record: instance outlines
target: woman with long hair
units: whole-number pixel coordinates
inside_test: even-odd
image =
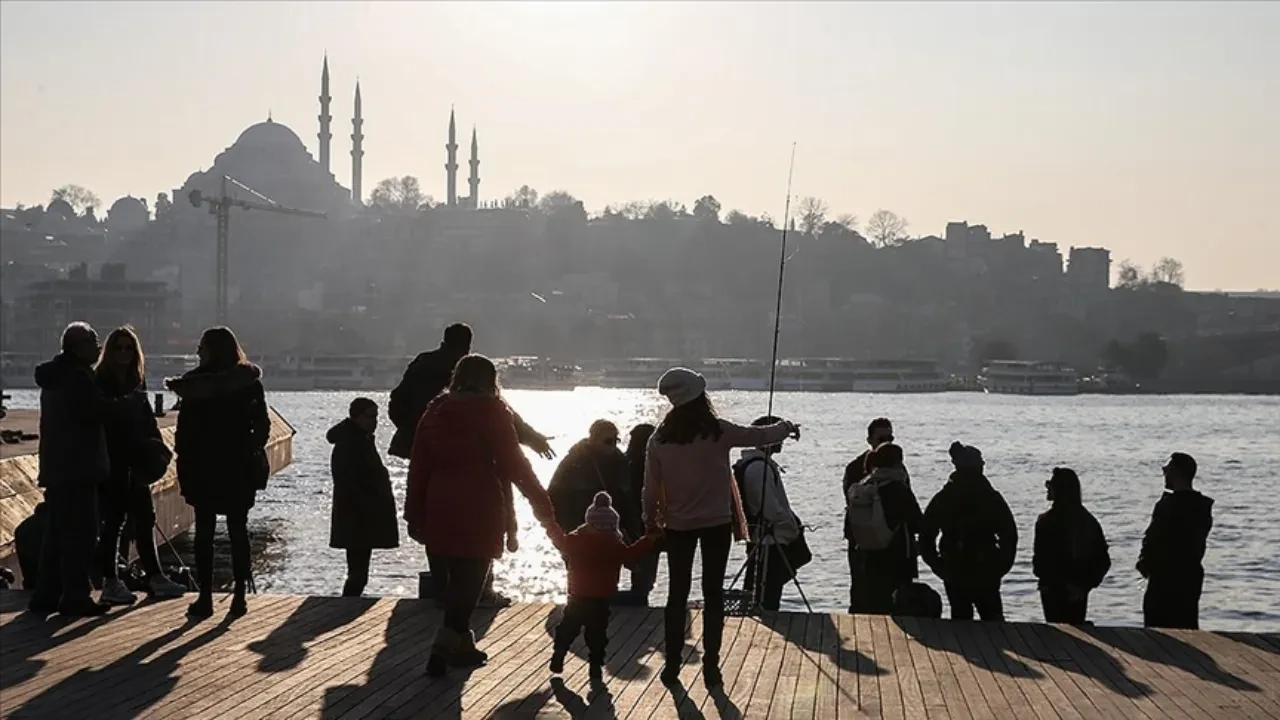
[[[658,389],[673,405],[648,442],[644,489],[645,522],[649,529],[664,528],[670,585],[665,613],[665,663],[661,679],[669,684],[679,677],[695,549],[701,545],[703,598],[703,680],[709,689],[723,685],[719,666],[724,614],[723,584],[732,539],[745,540],[748,534],[741,501],[728,459],[732,448],[772,446],[799,435],[799,426],[786,420],[762,426],[743,426],[718,418],[706,391],[705,378],[687,368],[672,368],[659,379]]]
[[[154,539],[155,513],[149,484],[159,477],[146,477],[137,470],[138,457],[147,441],[161,442],[159,429],[146,397],[145,376],[145,358],[139,338],[131,326],[121,326],[109,334],[95,369],[95,380],[105,398],[121,401],[108,404],[110,415],[104,423],[111,469],[107,482],[100,488],[99,500],[102,516],[96,562],[103,578],[101,602],[114,605],[130,605],[137,599],[118,577],[117,548],[121,546],[126,554],[129,544],[120,542],[122,529],[127,525],[147,577],[147,588],[153,598],[166,599],[183,596],[184,588],[168,579],[161,569]]]
[[[195,548],[199,597],[187,610],[194,619],[212,616],[213,562],[213,538],[218,514],[225,516],[231,543],[234,584],[234,594],[229,613],[238,618],[247,611],[245,595],[250,575],[250,550],[246,516],[254,504],[257,491],[264,489],[269,471],[265,453],[270,427],[260,369],[249,363],[233,332],[227,327],[214,327],[203,332],[198,348],[199,366],[180,377],[166,380],[167,387],[181,398],[182,406],[178,416],[175,445],[179,485],[185,501],[195,509]]]
[[[493,363],[483,355],[467,355],[456,364],[448,391],[431,402],[418,425],[412,446],[404,511],[410,536],[426,545],[439,598],[444,602],[444,618],[433,642],[426,672],[432,676],[444,675],[449,666],[474,667],[486,663],[488,655],[477,649],[469,622],[480,598],[492,561],[501,556],[507,525],[507,499],[514,485],[529,501],[536,517],[544,526],[554,522],[551,502],[519,445],[512,413],[502,400]]]

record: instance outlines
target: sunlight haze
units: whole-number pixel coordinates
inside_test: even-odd
[[[520,186],[571,191],[594,213],[610,203],[671,198],[687,203],[710,192],[729,208],[781,217],[791,142],[798,142],[794,194],[821,196],[835,213],[854,213],[864,220],[880,207],[908,217],[913,235],[941,234],[948,220],[966,220],[1068,246],[1104,246],[1145,266],[1167,254],[1184,262],[1190,289],[1280,288],[1280,3],[765,4],[479,3],[3,3],[0,7],[0,206],[45,204],[53,187],[77,182],[104,199],[170,192],[268,114],[293,129],[315,156],[320,70],[326,51],[331,75],[334,175],[349,188],[352,94],[358,76],[363,99],[365,192],[386,176],[414,174],[437,201],[444,196],[445,133],[451,105],[462,137],[477,127],[485,200],[498,199]]]

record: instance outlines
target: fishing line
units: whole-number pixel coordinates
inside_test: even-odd
[[[783,293],[786,264],[788,260],[787,251],[787,237],[789,225],[789,213],[792,194],[792,184],[797,143],[793,142],[789,165],[786,196],[781,236],[781,247],[778,274],[770,373],[767,409],[767,415],[772,416],[776,383],[780,330],[781,313],[783,301]]]

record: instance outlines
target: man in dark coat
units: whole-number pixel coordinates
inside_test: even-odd
[[[867,461],[872,451],[881,444],[893,442],[894,438],[892,423],[888,418],[875,418],[868,426],[867,433],[868,448],[846,466],[842,481],[841,505],[846,506],[845,500],[851,487],[861,481],[870,472]],[[850,576],[849,597],[849,613],[855,612],[855,607],[863,604],[858,596],[854,578],[863,574],[863,569],[859,567],[860,558],[856,550],[856,544],[850,526],[849,518],[846,510],[844,525],[844,536],[847,546],[847,559]]]
[[[943,581],[951,610],[951,619],[972,620],[975,608],[983,621],[1003,621],[1003,611],[1000,589],[1001,580],[1013,567],[1017,546],[1017,527],[1011,512],[1005,500],[984,475],[984,460],[978,448],[954,442],[949,452],[956,469],[942,489],[931,499],[925,511],[919,537],[921,556]]]
[[[614,506],[628,507],[631,503],[629,467],[625,456],[618,447],[620,439],[619,431],[615,424],[607,420],[597,420],[590,426],[588,437],[573,445],[557,468],[547,488],[555,509],[555,518],[562,531],[569,534],[582,525],[586,511],[591,508],[596,493],[603,491],[609,493]],[[643,528],[627,521],[635,518],[625,518],[621,530],[632,543],[643,535]]]
[[[1203,558],[1206,551],[1207,538],[1212,527],[1212,499],[1194,490],[1192,486],[1197,470],[1196,460],[1187,454],[1174,452],[1163,468],[1166,491],[1155,506],[1150,523],[1143,538],[1137,569],[1148,581],[1143,604],[1145,627],[1198,629],[1198,606],[1204,579]]]
[[[71,323],[62,334],[61,353],[35,370],[35,380],[41,391],[40,407],[39,484],[44,489],[49,519],[42,546],[37,586],[28,606],[35,613],[59,612],[71,616],[99,616],[105,614],[107,607],[97,603],[91,597],[90,570],[98,533],[97,486],[109,477],[110,467],[103,420],[107,405],[94,380],[92,365],[101,353],[97,333],[86,323]]]
[[[378,407],[371,399],[361,397],[352,401],[349,408],[349,416],[328,431],[326,438],[334,446],[331,456],[331,471],[334,487],[331,521],[330,547],[346,550],[347,576],[342,596],[361,596],[367,583],[372,550],[398,548],[398,527],[395,501],[388,473],[373,442],[378,420]]]

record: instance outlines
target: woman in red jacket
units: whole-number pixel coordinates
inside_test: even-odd
[[[528,499],[539,522],[554,523],[551,502],[519,446],[511,412],[500,397],[496,369],[487,357],[469,354],[457,363],[448,392],[432,401],[417,426],[410,459],[405,514],[410,536],[426,545],[433,567],[446,571],[437,581],[444,604],[444,619],[434,641],[427,669],[429,676],[443,675],[449,665],[475,667],[487,661],[487,655],[478,649],[468,624],[480,597],[491,562],[501,556],[507,526],[505,497],[513,484]]]

